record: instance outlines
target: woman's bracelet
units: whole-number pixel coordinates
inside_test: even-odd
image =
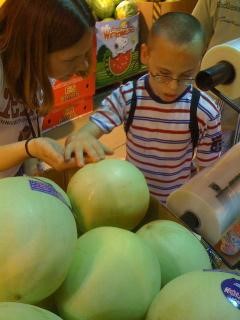
[[[30,153],[29,149],[29,146],[28,145],[30,141],[34,139],[34,137],[32,137],[28,139],[25,141],[25,150],[27,154],[30,158],[36,158]]]

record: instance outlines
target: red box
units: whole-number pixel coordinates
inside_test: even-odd
[[[95,76],[93,75],[89,75],[88,77],[84,79],[80,77],[74,76],[69,80],[64,82],[58,81],[57,80],[53,87],[54,97],[54,102],[55,108],[60,106],[67,105],[79,99],[79,98],[93,96],[95,93]]]
[[[54,106],[50,113],[44,118],[43,125],[43,130],[45,131],[67,122],[68,121],[78,117],[79,116],[91,112],[93,109],[93,97],[95,93],[95,76],[96,75],[92,74],[87,77],[83,79],[82,77],[74,76],[66,82],[56,81],[53,87],[54,99]]]
[[[77,76],[73,76],[69,80],[64,82],[57,80],[53,86],[54,102],[54,106],[50,113],[44,118],[43,125],[43,130],[46,131],[57,126],[67,122],[81,115],[91,112],[93,109],[93,97],[95,93],[96,87],[96,39],[94,36],[93,43],[92,58],[89,77],[84,78]]]
[[[81,97],[72,102],[61,106],[57,106],[44,118],[43,125],[43,131],[46,131],[55,127],[61,125],[82,115],[89,113],[93,111],[93,96],[89,96],[87,97]]]

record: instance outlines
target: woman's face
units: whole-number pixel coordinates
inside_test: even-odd
[[[68,48],[54,52],[49,54],[47,60],[47,65],[48,77],[63,81],[67,80],[72,76],[77,74],[78,75],[85,76],[88,72],[90,67],[92,51],[93,35],[93,31],[91,30],[86,32],[80,40],[72,46]]]

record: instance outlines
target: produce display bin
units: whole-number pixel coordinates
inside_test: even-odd
[[[182,220],[164,206],[159,203],[157,199],[151,196],[149,207],[146,215],[136,228],[135,231],[142,227],[144,225],[152,221],[160,219],[161,220],[170,220],[179,223],[187,228],[192,231]],[[206,249],[211,259],[214,268],[226,268],[226,266],[231,269],[240,269],[239,261],[240,253],[233,257],[227,256],[221,252],[220,247],[220,242],[213,247],[202,238],[201,237],[201,242]],[[42,175],[53,180],[65,190],[67,189],[68,182],[76,171],[76,169],[67,170],[64,172],[57,172],[52,169],[47,171]]]

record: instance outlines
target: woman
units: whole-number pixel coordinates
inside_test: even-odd
[[[45,162],[52,167],[59,170],[74,166],[76,162],[73,157],[65,161],[64,150],[55,140],[41,137],[41,117],[48,113],[53,105],[53,95],[50,78],[59,79],[63,81],[75,74],[85,75],[89,72],[93,32],[94,32],[95,21],[87,4],[82,0],[6,0],[0,10],[0,52],[1,56],[0,75],[1,82],[0,99],[0,178],[22,174],[22,163],[28,158],[33,157]]]

